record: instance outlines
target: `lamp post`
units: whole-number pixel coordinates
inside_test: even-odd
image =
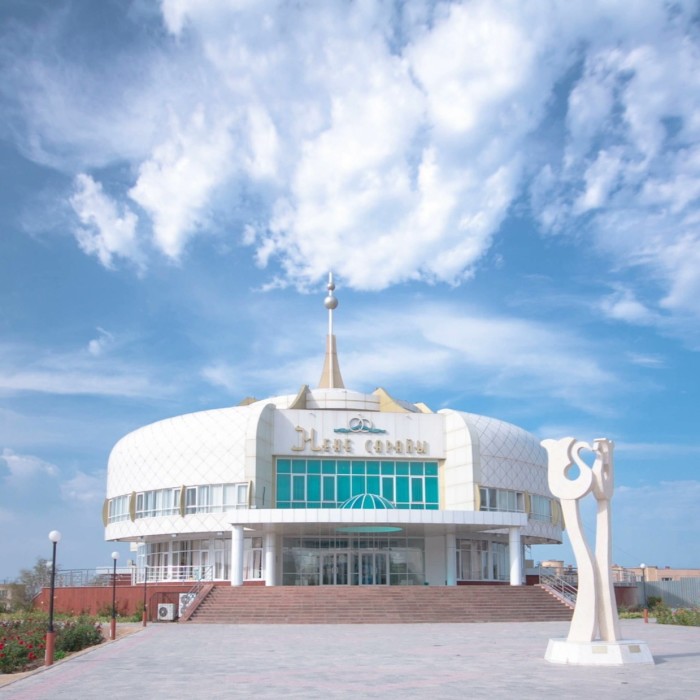
[[[54,622],[54,598],[55,584],[56,562],[56,554],[57,544],[61,538],[61,532],[54,530],[48,534],[49,539],[52,543],[52,562],[50,586],[49,617],[45,648],[45,665],[49,666],[53,664],[54,660],[55,639]]]
[[[645,563],[641,563],[640,568],[642,573],[643,591],[643,601],[644,619],[645,623],[648,623],[647,593],[646,588],[646,580],[645,573],[646,567]]]
[[[110,640],[116,640],[116,566],[119,554],[116,550],[111,554],[113,561],[113,569],[112,592],[112,611],[110,633]]]
[[[147,625],[147,575],[148,565],[144,565],[144,579],[143,602],[142,624],[145,628]]]

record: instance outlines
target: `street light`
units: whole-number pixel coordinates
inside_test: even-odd
[[[116,639],[116,567],[120,552],[114,551],[111,555],[113,562],[112,600],[112,610],[110,634],[111,641]]]
[[[144,580],[143,601],[142,624],[145,628],[147,625],[147,577],[148,565],[144,564]]]
[[[45,648],[45,665],[49,666],[53,664],[54,660],[55,639],[54,622],[54,597],[55,585],[56,563],[56,554],[57,544],[61,539],[61,532],[54,530],[48,534],[49,539],[52,543],[53,552],[52,553],[52,562],[50,588],[49,615],[49,620]]]
[[[642,573],[643,589],[643,600],[644,618],[645,622],[648,622],[647,593],[646,588],[646,580],[645,573],[646,567],[645,563],[641,563],[640,568]]]

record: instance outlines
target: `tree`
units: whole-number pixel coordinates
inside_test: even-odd
[[[38,595],[41,589],[50,585],[51,573],[51,562],[39,557],[35,565],[32,569],[21,569],[16,584],[16,588],[13,592],[12,599],[12,604],[14,609],[30,609],[34,598]]]

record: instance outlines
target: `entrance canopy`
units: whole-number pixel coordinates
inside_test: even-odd
[[[434,535],[450,533],[457,534],[463,533],[508,531],[512,528],[525,527],[529,521],[526,513],[444,510],[356,509],[241,509],[232,513],[231,525],[262,532],[311,534],[319,532],[327,533],[332,528],[340,534],[363,533],[402,532],[418,536],[427,534]],[[393,530],[381,529],[389,527]]]

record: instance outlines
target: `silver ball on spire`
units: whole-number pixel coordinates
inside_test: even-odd
[[[329,310],[334,310],[338,305],[338,300],[333,296],[333,292],[335,289],[335,285],[333,281],[333,277],[332,273],[329,273],[327,287],[329,294],[324,300],[324,306]]]

